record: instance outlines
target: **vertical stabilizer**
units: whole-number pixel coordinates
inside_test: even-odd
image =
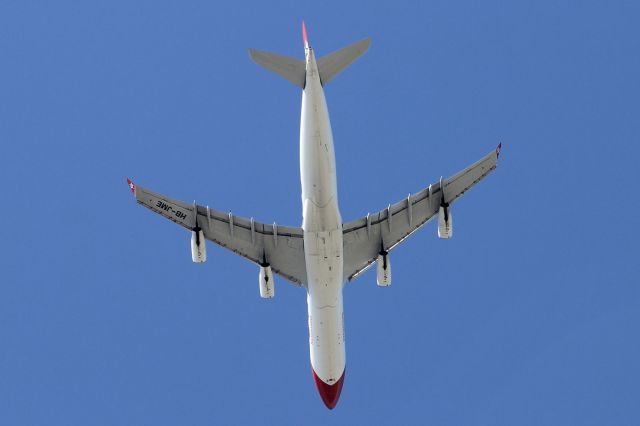
[[[306,22],[302,21],[302,31],[303,41],[305,49],[307,49],[309,48],[308,37],[305,23]]]

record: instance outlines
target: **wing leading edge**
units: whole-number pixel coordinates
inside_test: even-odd
[[[252,218],[248,219],[196,204],[188,204],[165,196],[135,185],[128,179],[129,185],[135,196],[138,203],[166,218],[189,230],[193,230],[197,226],[201,228],[204,234],[205,238],[257,264],[269,263],[274,272],[297,285],[305,285],[307,281],[302,229],[258,222]]]
[[[432,184],[415,194],[411,194],[406,198],[378,212],[344,224],[343,229],[344,259],[344,279],[350,282],[374,263],[381,251],[390,251],[437,215],[444,196],[444,201],[450,205],[472,187],[496,168],[501,145],[497,149],[470,166],[451,177]]]

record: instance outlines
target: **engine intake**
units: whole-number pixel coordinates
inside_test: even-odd
[[[391,285],[391,268],[389,255],[387,251],[383,251],[378,255],[377,262],[377,285],[381,287],[386,287]]]
[[[452,238],[453,230],[452,220],[452,216],[450,208],[447,204],[439,207],[438,222],[438,237],[442,239],[448,239]]]
[[[207,261],[206,247],[205,240],[203,232],[200,228],[197,228],[192,231],[191,242],[192,259],[194,263],[203,263]]]
[[[259,279],[260,297],[264,299],[269,299],[274,297],[275,289],[275,283],[273,278],[273,274],[271,268],[269,264],[263,264],[260,268]]]

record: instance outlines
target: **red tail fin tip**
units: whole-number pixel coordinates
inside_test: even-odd
[[[307,33],[306,26],[304,21],[302,21],[302,33],[304,45],[305,48],[308,48],[309,46]]]

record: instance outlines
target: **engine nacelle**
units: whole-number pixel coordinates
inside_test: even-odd
[[[201,229],[197,228],[197,230],[192,231],[191,243],[192,259],[194,263],[204,263],[207,259],[205,240],[203,232]]]
[[[260,267],[259,279],[260,297],[266,299],[274,297],[275,290],[274,285],[275,283],[273,278],[273,274],[270,265]]]
[[[440,206],[439,210],[438,219],[438,237],[442,239],[451,239],[453,231],[452,218],[451,210],[449,206]]]
[[[390,260],[389,256],[387,252],[383,252],[378,255],[377,262],[377,285],[381,287],[385,287],[391,285],[391,269]]]

